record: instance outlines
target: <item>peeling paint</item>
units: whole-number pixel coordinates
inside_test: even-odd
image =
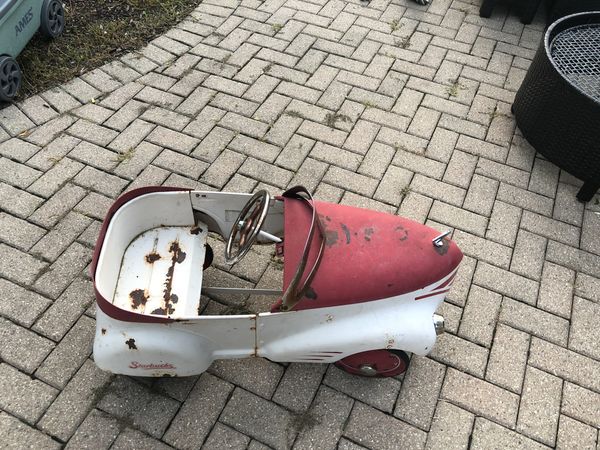
[[[136,347],[135,339],[131,338],[126,341],[125,342],[125,343],[131,351],[132,350],[137,350],[137,345]]]

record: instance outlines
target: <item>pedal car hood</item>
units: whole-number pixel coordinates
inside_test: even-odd
[[[456,269],[463,255],[454,242],[445,238],[439,248],[431,242],[440,232],[412,220],[389,214],[353,207],[322,202],[315,202],[318,214],[325,229],[326,246],[316,274],[304,297],[293,309],[298,310],[343,305],[387,298],[411,292],[426,287],[444,278]],[[284,257],[284,290],[288,287],[299,263],[310,225],[311,213],[304,203],[295,199],[285,198],[284,213],[285,222]],[[318,252],[319,242],[315,237],[310,251],[307,266],[311,266]]]

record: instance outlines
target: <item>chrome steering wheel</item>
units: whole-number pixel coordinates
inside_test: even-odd
[[[264,189],[255,193],[243,208],[233,225],[230,232],[225,250],[225,260],[227,264],[234,264],[241,260],[250,249],[255,242],[266,218],[271,198],[269,193]]]

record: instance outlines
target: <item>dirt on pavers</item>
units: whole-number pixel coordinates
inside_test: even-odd
[[[99,66],[127,52],[141,47],[155,37],[160,35],[187,16],[202,0],[64,0],[66,15],[65,33],[54,40],[46,40],[38,33],[30,42],[17,59],[24,74],[23,83],[17,101],[67,81]]]

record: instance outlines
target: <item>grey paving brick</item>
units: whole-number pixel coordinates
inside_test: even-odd
[[[569,318],[571,314],[571,306],[573,298],[573,293],[575,281],[575,272],[569,269],[550,263],[545,263],[544,267],[537,306],[545,310],[563,317]]]
[[[509,298],[504,298],[500,317],[500,321],[521,330],[546,339],[564,346],[567,340],[569,326],[568,321],[557,316],[545,312]]]
[[[342,370],[334,366],[330,366],[327,371],[323,383],[349,396],[386,412],[392,412],[396,398],[400,390],[401,384],[396,378],[386,378],[372,379],[353,376]]]
[[[350,398],[324,386],[322,386],[316,396],[310,410],[302,415],[293,416],[292,425],[299,434],[293,446],[294,449],[310,449],[317,448],[326,449],[336,449],[344,427],[352,409],[353,402]],[[315,424],[310,424],[311,420],[315,421]]]
[[[60,340],[77,320],[80,316],[94,300],[93,286],[90,281],[76,279],[69,287],[44,313],[33,326],[33,330],[55,341]]]
[[[581,239],[580,248],[593,254],[600,255],[600,244],[598,241],[598,233],[600,229],[600,212],[585,211],[584,215],[583,224],[581,235]]]
[[[203,448],[216,450],[224,448],[233,449],[245,450],[249,444],[250,438],[218,422],[217,422],[203,446]]]
[[[85,316],[82,316],[45,360],[35,373],[36,377],[49,384],[60,389],[64,388],[67,383],[91,353],[95,328],[95,321]]]
[[[531,278],[538,281],[542,276],[542,271],[547,243],[547,239],[543,237],[526,231],[521,229],[518,234],[516,243],[513,252],[513,257],[510,268],[511,272]]]
[[[569,184],[559,183],[556,194],[554,211],[552,217],[557,220],[568,223],[572,225],[581,226],[583,221],[584,205],[579,202],[574,202],[573,199],[576,195],[579,189],[578,187]],[[583,235],[586,234],[584,228]]]
[[[290,182],[290,186],[297,185],[302,185],[312,192],[316,189],[323,177],[326,171],[328,166],[324,163],[314,160],[310,158],[306,158]],[[331,186],[329,190],[338,190],[338,188]],[[341,193],[339,193],[338,202],[341,197]]]
[[[4,343],[0,351],[0,357],[3,361],[8,363],[26,373],[31,374],[54,348],[54,343],[18,325],[14,324],[8,320],[0,318],[0,337]]]
[[[324,181],[341,188],[365,195],[370,196],[374,193],[378,183],[375,179],[362,175],[331,165],[324,177]]]
[[[494,385],[457,371],[449,368],[442,388],[441,397],[450,401],[472,412],[500,423],[508,427],[512,427],[516,424],[519,400],[518,396]]]
[[[429,214],[429,218],[436,221],[474,234],[480,236],[484,236],[488,221],[486,217],[475,214],[445,203],[435,200]]]
[[[37,425],[44,431],[64,441],[69,439],[86,416],[96,400],[96,395],[109,381],[112,376],[108,373],[100,370],[92,361],[88,360],[77,373],[48,409]]]
[[[509,204],[531,211],[548,216],[552,215],[553,201],[548,198],[511,185],[506,183],[501,182],[498,192],[497,199]]]
[[[90,223],[91,219],[74,212],[68,214],[48,233],[31,248],[31,252],[35,255],[38,255],[48,260],[53,261],[58,258]]]
[[[23,164],[18,163],[6,158],[0,158],[0,180],[10,184],[18,188],[25,188],[35,181],[42,174],[37,170],[33,169]]]
[[[491,347],[492,340],[502,300],[501,295],[477,286],[472,286],[464,309],[458,334],[463,337],[471,341],[486,347]]]
[[[483,377],[489,353],[488,350],[471,342],[451,334],[444,334],[439,337],[430,356],[435,360],[463,371],[479,377]]]
[[[283,374],[283,368],[277,364],[261,358],[252,358],[254,359],[228,360],[221,360],[214,362],[210,369],[211,373],[227,381],[268,399],[271,398]]]
[[[531,174],[528,190],[550,197],[554,197],[557,188],[559,173],[559,168],[550,162],[539,158],[536,158]]]
[[[27,251],[45,234],[45,230],[30,223],[0,211],[0,240],[23,251]]]
[[[0,276],[9,280],[22,284],[31,284],[40,273],[49,266],[45,263],[35,258],[26,253],[4,244],[0,244],[0,255],[3,255],[0,259]]]
[[[521,225],[522,228],[529,231],[563,243],[572,246],[578,246],[580,235],[579,228],[527,211],[525,211],[522,218]]]
[[[272,403],[241,389],[237,388],[223,411],[220,420],[227,425],[276,449],[283,449],[288,448],[291,441],[294,437],[294,431],[291,427],[292,416],[285,410]]]
[[[576,295],[595,301],[596,303],[600,303],[600,281],[596,278],[580,273],[578,273],[576,278],[575,287],[575,291]]]
[[[171,423],[163,438],[166,443],[182,449],[198,448],[206,438],[221,412],[233,388],[230,384],[205,372],[200,378],[192,390],[189,396]],[[196,414],[199,410],[203,411],[202,415]]]
[[[174,400],[155,393],[127,378],[117,376],[105,390],[103,397],[99,400],[98,408],[118,418],[130,420],[138,428],[154,437],[160,438],[179,409],[179,403]]]
[[[550,240],[548,244],[546,260],[574,270],[580,272],[597,277],[600,277],[600,257],[557,242]]]
[[[433,202],[430,198],[416,193],[409,193],[403,199],[401,193],[396,188],[391,192],[401,203],[399,211],[399,215],[416,221],[422,223],[426,221],[430,209]],[[391,187],[395,187],[394,182],[390,175],[390,182],[388,183]],[[386,172],[389,173],[393,166]],[[410,176],[410,172],[407,171]],[[380,189],[382,185],[380,184]]]
[[[219,187],[223,187],[228,182],[232,176],[239,168],[245,159],[245,157],[239,153],[228,150],[224,150],[209,167],[202,176],[202,181],[211,185]]]
[[[72,179],[73,183],[81,186],[91,191],[95,191],[106,196],[114,198],[118,196],[129,182],[121,178],[96,169],[92,167],[86,166]]]
[[[275,163],[280,166],[290,170],[297,171],[302,164],[314,145],[315,141],[295,134],[288,142],[278,155]]]
[[[531,304],[535,304],[538,292],[538,283],[489,264],[483,263],[479,263],[474,276],[474,282],[479,285],[486,288]]]
[[[458,267],[458,271],[446,298],[446,300],[457,305],[464,306],[471,287],[471,281],[475,272],[475,267],[478,263],[475,259],[465,256]]]
[[[464,188],[468,188],[477,164],[477,157],[460,151],[454,151],[443,176],[443,181],[447,183],[453,184]]]
[[[539,450],[549,448],[535,441],[486,419],[478,417],[476,418],[472,436],[471,448],[475,449],[498,448],[519,448],[525,450]]]
[[[45,384],[40,381],[29,377],[6,363],[0,363],[0,407],[4,411],[13,415],[25,421],[30,424],[34,424],[42,415],[58,393],[57,390]]]
[[[16,160],[20,162],[24,162],[33,156],[39,150],[38,146],[32,144],[17,138],[13,138],[0,143],[0,155]]]
[[[486,379],[493,383],[516,393],[520,393],[522,387],[526,364],[527,363],[530,338],[528,334],[502,324],[498,324],[495,334],[486,373]]]
[[[464,201],[463,207],[473,212],[486,216],[490,216],[496,195],[498,184],[499,183],[494,180],[475,174],[472,179]]]
[[[562,347],[534,337],[530,349],[530,355],[528,363],[533,366],[559,377],[595,391],[600,391],[600,378],[597,377],[600,372],[600,363],[590,358],[566,349]]]
[[[574,447],[582,449],[587,449],[594,450],[596,443],[596,437],[597,433],[595,429],[589,426],[575,420],[565,415],[560,416],[556,446],[557,449],[566,449]]]
[[[60,221],[63,216],[69,211],[87,194],[83,188],[69,184],[67,184],[59,190],[30,216],[29,219],[43,227],[50,228]]]
[[[511,254],[511,248],[477,236],[458,230],[454,232],[453,238],[464,254],[503,268],[508,270]]]
[[[241,166],[239,170],[241,174],[270,184],[281,188],[285,188],[293,177],[293,173],[281,168],[274,167],[260,160],[252,158],[247,158]]]
[[[50,437],[31,427],[25,424],[16,418],[4,412],[0,412],[0,433],[3,437],[3,445],[9,448],[42,448],[50,450],[60,449],[61,445],[57,442],[52,440]]]
[[[57,298],[73,280],[86,266],[91,259],[91,251],[75,241],[54,263],[49,266],[47,270],[36,279],[35,285],[36,289],[52,298]]]
[[[427,437],[426,433],[403,422],[380,412],[359,402],[356,402],[348,423],[345,429],[344,435],[356,442],[372,449],[414,449],[423,448]]]
[[[63,158],[55,165],[27,189],[34,194],[48,198],[61,188],[64,184],[78,173],[84,166],[80,163],[67,158]]]
[[[326,365],[316,364],[306,364],[292,363],[286,370],[273,396],[273,400],[277,403],[293,411],[301,413],[307,410],[310,405],[323,377],[326,369]]]
[[[69,115],[62,115],[43,124],[44,125],[39,126],[29,133],[25,138],[28,141],[34,144],[41,146],[47,145],[66,130],[70,126],[76,121],[76,118]]]
[[[573,299],[573,311],[571,317],[571,325],[569,337],[569,348],[584,354],[600,361],[600,351],[597,344],[600,334],[597,327],[593,326],[600,317],[600,304],[596,303],[577,297]]]
[[[358,171],[362,174],[376,178],[381,178],[387,170],[392,159],[394,151],[392,147],[378,143],[373,143],[360,164]]]
[[[562,380],[532,367],[528,367],[525,378],[521,400],[517,425],[517,430],[526,435],[550,446],[554,446],[558,426],[560,407],[560,402],[562,387]]]
[[[172,448],[138,430],[130,428],[125,428],[119,435],[111,447],[111,449],[118,450],[135,450],[141,447],[156,450],[167,450]]]
[[[600,394],[591,391],[571,383],[567,382],[564,385],[561,409],[564,413],[591,426],[596,426],[600,421]]]
[[[94,408],[88,415],[68,442],[64,449],[70,450],[79,449],[100,449],[107,450],[111,445],[120,432],[120,425],[117,419]]]
[[[437,449],[441,450],[460,449],[464,449],[468,448],[470,440],[471,432],[475,418],[473,414],[444,401],[440,401],[437,406],[430,430],[427,438],[426,449]]]
[[[80,142],[80,140],[71,136],[65,135],[61,135],[55,139],[42,149],[38,149],[32,157],[27,162],[28,165],[45,171],[51,168],[54,164],[67,154],[68,154],[71,149]]]
[[[4,279],[0,278],[0,289],[3,295],[4,301],[0,302],[0,315],[7,318],[16,323],[26,327],[30,327],[39,315],[47,308],[51,301],[44,297]]]
[[[404,377],[401,390],[394,411],[394,416],[406,422],[416,426],[426,431],[429,430],[436,406],[445,373],[445,366],[427,358],[422,358],[414,356],[407,372]]]
[[[476,156],[480,156],[489,160],[503,163],[506,159],[508,153],[508,149],[482,140],[473,138],[465,135],[461,135],[458,140],[456,147],[458,149]]]
[[[424,195],[455,206],[461,206],[465,197],[465,190],[459,187],[418,174],[416,174],[410,185],[411,189]]]

